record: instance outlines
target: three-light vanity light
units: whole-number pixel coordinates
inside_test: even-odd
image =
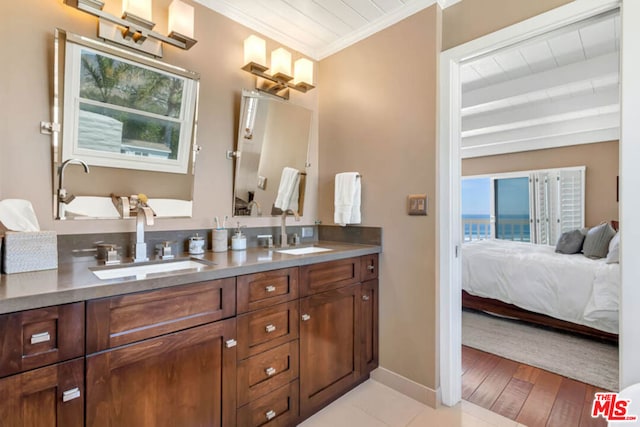
[[[266,66],[266,41],[252,34],[244,42],[244,65],[242,69],[260,78],[258,89],[289,100],[289,88],[303,93],[314,88],[313,81],[313,62],[305,58],[301,58],[295,61],[292,76],[291,69],[291,53],[281,47],[272,51],[271,56],[271,68]]]
[[[193,39],[194,27],[194,8],[180,0],[173,0],[169,6],[168,15],[168,28],[169,34],[165,36],[153,30],[156,24],[152,20],[152,0],[122,0],[122,17],[120,18],[103,10],[105,2],[101,0],[64,0],[65,4],[99,17],[98,37],[162,58],[162,44],[166,43],[185,50],[190,49],[197,41]]]

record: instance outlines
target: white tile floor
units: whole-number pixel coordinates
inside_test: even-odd
[[[420,403],[374,380],[369,380],[364,383],[302,423],[300,427],[441,427],[524,427],[523,425],[468,402],[464,401],[454,407],[442,407],[436,410]]]

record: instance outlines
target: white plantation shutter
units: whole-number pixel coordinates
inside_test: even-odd
[[[574,169],[563,169],[559,171],[558,184],[558,188],[559,196],[556,222],[558,225],[558,230],[556,240],[564,232],[584,227],[584,168]]]
[[[536,236],[535,243],[542,244],[551,244],[550,214],[553,209],[553,198],[551,197],[553,184],[550,173],[545,171],[534,173],[535,179],[534,191],[535,197],[535,215],[534,219],[536,231]]]

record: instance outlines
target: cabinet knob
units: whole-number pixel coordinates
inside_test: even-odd
[[[369,295],[362,295],[362,300],[367,301],[370,299]]]
[[[265,329],[267,333],[271,333],[273,332],[278,328],[272,324],[270,324],[266,326]]]
[[[30,339],[30,343],[33,345],[39,343],[46,342],[50,341],[51,338],[49,332],[43,332],[41,333],[33,334]]]
[[[265,413],[267,420],[270,420],[276,417],[276,412],[273,410],[269,410],[269,411]]]
[[[306,321],[310,320],[311,316],[307,314],[303,314],[302,316],[302,320],[305,321]]]
[[[265,291],[269,293],[274,292],[276,289],[276,287],[272,285],[269,285],[265,287]]]
[[[374,265],[368,265],[367,268],[369,271],[373,272],[375,268]]]
[[[234,339],[230,339],[226,341],[226,346],[227,348],[231,348],[237,346],[237,341]]]
[[[272,367],[269,367],[265,369],[265,372],[267,376],[271,376],[275,374],[277,371],[276,369]]]
[[[62,398],[63,402],[67,402],[74,399],[79,398],[81,394],[79,389],[80,388],[76,387],[74,388],[63,392],[63,394]]]

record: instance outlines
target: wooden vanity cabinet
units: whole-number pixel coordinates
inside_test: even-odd
[[[48,427],[84,427],[84,336],[85,330],[84,303],[80,302],[0,315],[0,424],[4,427],[25,427],[29,426]]]
[[[203,426],[234,426],[236,419],[236,358],[235,277],[94,300],[87,303],[86,412],[86,427],[113,427],[138,426],[142,427]]]
[[[303,420],[367,378],[370,372],[377,367],[378,359],[377,341],[378,313],[378,287],[377,276],[377,255],[311,265],[301,268],[301,286],[304,292],[311,294],[300,301],[300,409]],[[366,270],[366,277],[370,279],[363,283],[358,282]],[[374,265],[373,270],[367,266]]]

